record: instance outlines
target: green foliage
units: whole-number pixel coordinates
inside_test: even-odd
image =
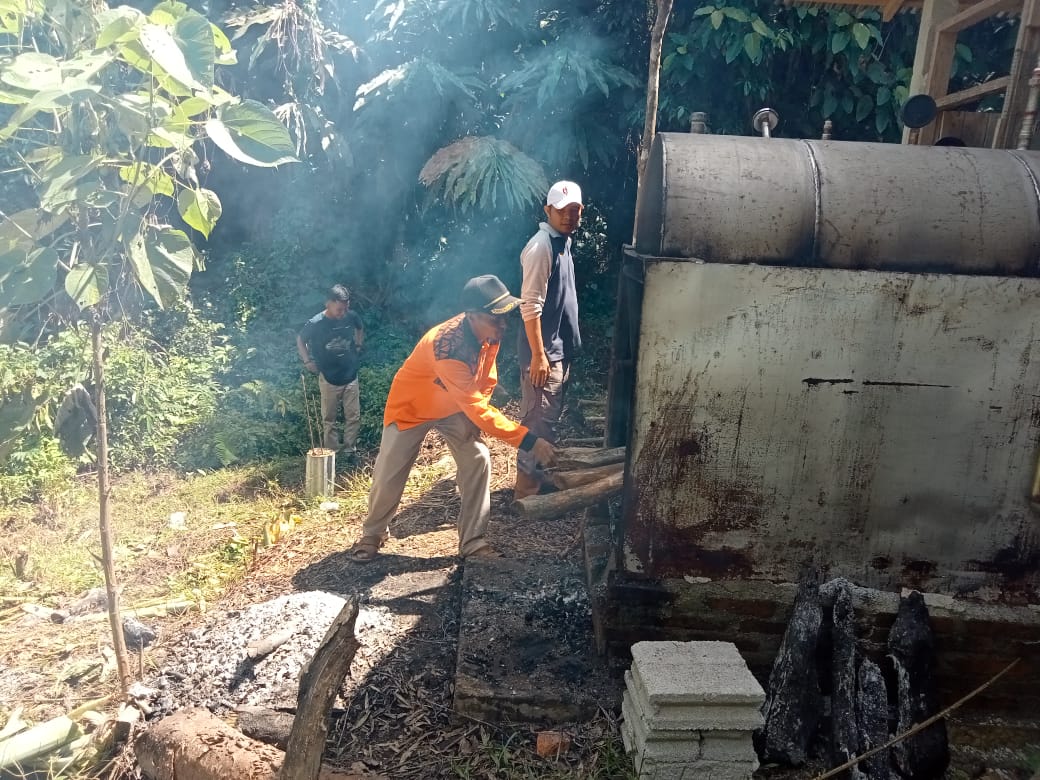
[[[275,166],[292,160],[293,149],[286,130],[268,108],[249,100],[241,101],[215,85],[215,65],[234,62],[234,53],[225,35],[202,15],[176,0],[161,1],[148,15],[128,6],[111,9],[104,5],[74,15],[69,0],[49,0],[39,5],[10,4],[7,25],[26,32],[8,45],[9,56],[0,66],[0,101],[17,107],[0,128],[0,147],[12,151],[19,164],[8,175],[26,176],[36,193],[38,205],[4,217],[0,227],[0,309],[31,304],[49,298],[57,283],[78,310],[96,306],[132,280],[163,308],[182,299],[191,272],[201,261],[185,232],[168,222],[166,212],[175,207],[182,221],[208,236],[222,210],[217,194],[201,186],[198,169],[202,141],[207,138],[234,159],[256,166]]]
[[[107,401],[110,424],[110,462],[117,468],[157,467],[170,463],[179,439],[204,416],[213,412],[220,389],[215,378],[228,367],[230,354],[218,324],[203,321],[190,309],[182,307],[168,314],[157,315],[149,322],[153,336],[127,324],[107,325],[105,336],[109,345],[106,366]],[[93,445],[86,454],[74,457],[60,451],[54,426],[64,394],[77,382],[92,388],[89,335],[79,330],[67,330],[37,349],[24,344],[0,345],[0,401],[28,398],[30,415],[13,426],[0,415],[0,438],[9,454],[2,468],[0,494],[7,501],[37,498],[67,479],[78,467],[92,464]]]
[[[513,212],[538,202],[550,185],[539,164],[507,142],[487,137],[468,137],[440,149],[423,167],[419,175],[420,180],[431,189],[431,193],[465,213],[475,207],[483,211],[494,212],[499,205],[500,194],[504,207]]]

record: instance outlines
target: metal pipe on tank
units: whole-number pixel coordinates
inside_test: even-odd
[[[767,145],[751,137],[663,133],[654,140],[636,222],[634,249],[642,255],[716,262],[1017,276],[1037,276],[1040,271],[1040,152],[845,142],[838,144],[809,140],[774,139]]]
[[[760,133],[763,138],[771,138],[771,133],[776,127],[779,121],[779,117],[776,111],[767,107],[759,110],[755,113],[752,119],[752,125],[756,131]]]

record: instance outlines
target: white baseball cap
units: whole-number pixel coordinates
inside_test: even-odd
[[[548,193],[546,200],[546,204],[557,209],[561,209],[568,205],[573,204],[582,205],[582,197],[581,190],[578,184],[570,181],[559,181],[552,185]]]

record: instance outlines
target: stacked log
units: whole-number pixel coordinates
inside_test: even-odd
[[[625,448],[595,448],[571,447],[557,449],[557,466],[547,474],[551,483],[557,488],[556,492],[526,497],[515,502],[514,506],[519,513],[526,518],[543,520],[557,518],[570,512],[596,504],[620,493],[623,488]]]

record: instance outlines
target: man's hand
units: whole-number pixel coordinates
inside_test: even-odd
[[[537,388],[541,388],[545,386],[549,376],[551,367],[548,359],[546,355],[542,350],[532,356],[530,367],[530,380],[532,385]]]
[[[541,438],[537,438],[531,450],[531,453],[540,466],[544,468],[552,467],[556,464],[557,458],[555,449],[550,442]]]

